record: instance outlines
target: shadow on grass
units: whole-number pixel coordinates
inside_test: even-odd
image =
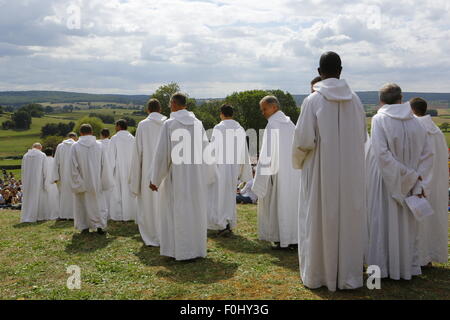
[[[13,226],[14,228],[19,229],[31,227],[38,226],[44,224],[49,221],[37,221],[39,222],[31,223],[20,223]]]
[[[132,238],[134,239],[135,237],[140,235],[139,231],[138,226],[136,223],[132,222],[125,222],[109,221],[108,224],[108,233],[113,236],[116,237],[123,237]]]
[[[69,220],[59,220],[55,221],[54,225],[50,226],[50,229],[60,229],[73,228],[74,226],[74,222]]]
[[[171,258],[160,256],[160,252],[159,248],[153,247],[146,247],[144,244],[136,255],[140,259],[142,263],[148,266],[161,266],[166,268],[167,270],[158,271],[156,275],[163,278],[176,282],[185,283],[195,283],[208,284],[215,283],[219,281],[229,279],[233,277],[238,268],[238,264],[216,261],[209,258],[200,259],[189,262],[176,261]]]
[[[331,292],[325,287],[313,290],[310,289],[311,293],[315,294],[323,299],[332,300],[364,299],[381,300],[446,300],[450,299],[450,270],[441,266],[437,266],[432,268],[422,268],[422,276],[413,277],[413,280],[403,280],[381,279],[381,290],[369,290],[367,287],[367,275],[364,276],[364,287],[354,290],[339,290],[335,292]]]
[[[295,271],[299,271],[298,254],[298,250],[273,250],[271,247],[271,243],[258,240],[250,240],[238,234],[233,233],[233,234],[225,237],[216,235],[216,233],[210,233],[209,238],[217,243],[217,245],[224,249],[236,252],[250,254],[268,254],[278,259],[275,264],[281,267],[290,269]]]
[[[75,253],[87,253],[94,252],[101,249],[106,248],[109,244],[115,240],[116,238],[103,235],[99,235],[95,233],[85,234],[77,233],[74,234],[70,243],[66,247],[65,251],[70,254]]]

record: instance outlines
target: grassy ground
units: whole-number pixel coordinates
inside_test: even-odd
[[[220,238],[211,233],[208,242],[208,258],[191,263],[175,262],[159,255],[159,249],[145,247],[141,241],[137,227],[132,223],[112,223],[109,227],[109,235],[105,237],[94,235],[83,236],[74,230],[71,222],[50,222],[34,224],[19,224],[19,212],[0,211],[0,299],[450,299],[450,263],[423,270],[425,274],[410,281],[382,281],[382,290],[359,289],[355,291],[331,293],[325,289],[309,290],[302,285],[299,277],[297,253],[272,251],[268,243],[258,241],[256,233],[256,206],[239,206],[239,225],[235,235],[227,238]],[[82,290],[69,291],[66,287],[67,278],[66,268],[71,265],[81,266]]]

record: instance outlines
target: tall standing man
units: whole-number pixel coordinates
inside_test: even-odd
[[[76,228],[85,234],[92,230],[96,230],[99,234],[103,235],[107,226],[107,215],[106,204],[104,194],[113,187],[113,181],[111,175],[106,151],[96,139],[93,135],[93,130],[91,125],[87,124],[83,124],[80,129],[80,139],[72,146],[70,158],[71,164],[71,183],[72,189],[75,194],[75,208],[74,215]]]
[[[166,121],[163,125],[157,146],[151,172],[151,190],[161,193],[160,211],[161,215],[161,244],[160,249],[161,255],[175,258],[177,260],[191,260],[207,256],[207,211],[208,189],[214,181],[214,166],[206,163],[202,157],[209,144],[202,122],[197,119],[193,113],[187,111],[187,96],[181,93],[177,93],[172,96],[170,101],[171,113],[170,119]]]
[[[319,71],[322,81],[315,84],[313,88],[315,92],[306,98],[302,105],[301,114],[296,127],[292,155],[294,169],[302,169],[299,215],[299,256],[301,277],[305,286],[315,289],[326,285],[331,292],[340,289],[355,289],[363,286],[363,261],[367,237],[365,201],[365,142],[367,137],[364,108],[359,98],[350,88],[345,80],[341,79],[342,66],[340,56],[332,51],[321,55]]]
[[[59,199],[60,211],[59,218],[65,220],[74,220],[74,195],[72,191],[70,180],[71,173],[70,168],[70,152],[71,148],[78,138],[77,134],[73,132],[68,134],[68,138],[58,145],[55,154],[53,170],[53,179],[58,186],[59,190]]]
[[[161,106],[159,101],[155,99],[151,99],[147,104],[146,110],[149,115],[147,118],[139,123],[136,133],[136,138],[134,146],[132,163],[130,175],[130,186],[131,192],[138,198],[138,207],[137,220],[140,233],[145,245],[149,246],[160,247],[160,214],[159,210],[160,200],[160,193],[154,192],[148,187],[150,182],[150,171],[155,153],[158,140],[162,127],[167,118],[161,114]]]
[[[424,99],[418,98],[414,98],[410,102],[413,112],[415,116],[426,130],[431,142],[431,148],[434,155],[432,174],[432,178],[430,182],[430,192],[429,201],[434,211],[433,215],[426,218],[423,222],[419,223],[418,229],[419,239],[419,261],[421,266],[425,266],[433,263],[448,263],[448,161],[448,146],[445,137],[437,125],[435,124],[430,115],[427,115],[428,104]]]
[[[282,249],[287,248],[296,249],[298,242],[298,197],[300,182],[300,171],[292,169],[291,158],[291,150],[295,127],[290,118],[281,111],[281,106],[277,98],[273,96],[267,96],[260,101],[260,108],[263,115],[268,121],[265,131],[262,146],[252,190],[258,196],[258,231],[260,240],[274,242],[273,249]]]
[[[218,230],[220,235],[226,232],[231,232],[235,227],[237,223],[236,206],[236,189],[239,181],[247,182],[253,178],[252,172],[246,139],[246,132],[238,122],[233,119],[234,113],[233,107],[229,105],[222,105],[220,116],[222,120],[214,129],[212,135],[212,143],[214,147],[215,157],[217,168],[216,177],[216,181],[211,189],[209,201],[208,222],[208,228],[211,230]]]
[[[23,187],[22,186],[23,196],[21,218],[21,223],[32,223],[46,219],[44,212],[40,209],[43,207],[44,195],[45,171],[45,165],[46,155],[41,151],[43,146],[39,143],[35,143],[29,151],[24,156],[22,160],[22,169],[21,167]]]
[[[128,131],[128,125],[126,120],[118,120],[116,123],[116,129],[117,133],[111,139],[109,147],[110,163],[115,185],[114,191],[111,198],[110,207],[109,218],[116,221],[136,221],[137,211],[137,201],[135,196],[131,192],[129,184],[130,171],[134,146],[135,140],[134,136]]]

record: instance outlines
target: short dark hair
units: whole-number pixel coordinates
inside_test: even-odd
[[[410,100],[410,104],[413,111],[417,116],[425,116],[427,112],[428,104],[427,106],[427,101],[419,97],[417,97]]]
[[[320,71],[322,75],[324,75],[331,76],[340,74],[342,70],[342,62],[340,56],[336,53],[330,51],[323,54],[320,59]]]
[[[397,84],[393,83],[388,83],[383,86],[380,90],[379,96],[380,102],[381,102],[388,105],[392,105],[397,103],[403,99],[402,90]]]
[[[44,153],[48,156],[53,156],[53,152],[55,151],[51,148],[46,148],[44,151]]]
[[[80,133],[83,134],[87,135],[92,134],[93,134],[93,129],[91,125],[89,124],[84,124],[82,125],[81,125],[80,129]]]
[[[221,106],[221,113],[226,117],[233,117],[234,113],[234,109],[231,105],[225,104]]]
[[[159,101],[160,100],[154,99],[150,99],[147,103],[147,110],[150,112],[160,112],[161,110],[161,105]]]
[[[180,93],[176,93],[171,97],[171,101],[175,102],[176,105],[181,106],[186,106],[187,104],[187,96],[185,94],[178,92]]]
[[[105,138],[111,137],[110,136],[110,130],[106,128],[105,128],[101,130],[101,136]]]
[[[116,126],[118,126],[123,130],[127,130],[128,128],[128,122],[126,120],[122,119],[121,119],[116,122]]]

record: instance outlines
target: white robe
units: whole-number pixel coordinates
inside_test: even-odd
[[[395,280],[405,279],[410,280],[412,276],[421,274],[418,252],[418,223],[404,201],[410,195],[421,194],[423,189],[426,195],[430,195],[429,188],[433,158],[430,141],[426,131],[412,113],[410,103],[383,106],[372,120],[371,146],[367,157],[368,167],[369,250],[367,258],[367,264],[380,266],[382,278],[389,277]],[[423,178],[423,182],[419,182],[419,175]]]
[[[130,175],[130,188],[132,193],[137,196],[138,206],[137,220],[140,233],[145,245],[158,247],[160,244],[160,216],[159,207],[161,194],[158,192],[152,192],[150,188],[150,171],[155,152],[156,147],[163,123],[168,118],[158,113],[153,112],[147,118],[139,123],[136,133],[136,139],[133,152],[133,157]]]
[[[75,209],[74,213],[75,223],[75,228],[82,230],[88,229],[95,230],[98,228],[105,229],[107,225],[107,213],[104,192],[108,192],[113,186],[113,180],[110,174],[110,170],[106,151],[96,139],[94,136],[83,136],[72,146],[70,155],[71,165],[71,183],[72,189],[75,194]]]
[[[108,191],[104,193],[105,201],[106,204],[107,216],[110,217],[110,213],[111,211],[110,209],[111,205],[112,200],[113,202],[113,198],[112,196],[114,192],[114,186],[113,189]],[[110,141],[112,141],[108,138],[106,139],[98,140],[107,153],[109,154],[109,149]],[[111,170],[111,166],[110,164],[110,168]],[[112,177],[112,173],[111,171],[111,175]]]
[[[42,204],[44,200],[45,167],[45,163],[46,155],[42,152],[36,149],[30,149],[24,156],[22,160],[22,188],[23,194],[22,203],[21,222],[24,223],[35,223],[34,222],[46,220],[45,214],[42,210]]]
[[[137,211],[137,199],[131,192],[129,184],[130,171],[135,139],[127,130],[122,130],[112,137],[109,145],[110,163],[115,183],[115,187],[111,195],[111,199],[109,211],[109,218],[115,221],[136,221]]]
[[[151,183],[159,187],[159,191],[161,198],[160,208],[161,220],[161,230],[160,249],[161,255],[175,258],[177,260],[187,260],[207,256],[207,208],[208,186],[214,182],[214,165],[208,165],[202,161],[202,152],[209,145],[202,123],[196,118],[194,114],[186,110],[182,110],[172,113],[170,118],[163,125],[157,146],[151,172]],[[174,161],[172,153],[177,156],[181,154],[188,158],[188,151],[191,151],[190,163]],[[188,133],[192,136],[190,140],[176,137],[176,133]],[[177,150],[184,143],[185,146],[184,152]],[[193,161],[194,155],[199,161]]]
[[[43,198],[44,200],[41,204],[41,209],[45,216],[44,220],[55,220],[59,218],[60,214],[59,193],[58,188],[53,178],[54,168],[54,158],[47,156],[44,162],[44,183]]]
[[[281,247],[285,248],[291,245],[298,244],[298,210],[299,202],[298,198],[301,176],[301,171],[293,169],[291,161],[291,151],[294,134],[295,126],[290,119],[282,111],[278,111],[269,118],[264,135],[260,156],[253,185],[252,190],[258,197],[258,227],[259,239],[264,241],[279,242]]]
[[[430,185],[430,192],[429,201],[435,213],[419,224],[419,261],[422,267],[431,262],[444,263],[448,263],[448,166],[448,146],[445,137],[429,115],[417,118],[426,130],[431,140],[431,146],[434,156],[432,175],[432,179]]]
[[[365,164],[364,160],[365,142],[367,137],[364,108],[360,100],[343,79],[330,78],[313,86],[316,92],[307,97],[303,103],[300,117],[297,124],[293,146],[293,166],[302,170],[300,193],[299,226],[299,254],[301,277],[305,286],[315,289],[326,285],[330,291],[359,288],[363,286],[363,264],[366,235],[365,184]]]
[[[216,174],[216,181],[212,187],[209,199],[208,222],[208,229],[213,230],[226,230],[228,223],[233,230],[237,225],[236,204],[236,193],[239,180],[246,182],[253,178],[252,172],[246,139],[246,133],[239,123],[234,120],[224,120],[214,128],[211,142],[214,146],[217,167]],[[230,154],[228,156],[227,150]]]
[[[75,198],[71,187],[70,178],[71,173],[70,170],[70,150],[72,146],[75,142],[73,139],[67,139],[57,146],[55,155],[53,175],[53,181],[58,181],[57,185],[59,190],[59,203],[60,209],[59,218],[64,219],[74,219],[74,204]]]

